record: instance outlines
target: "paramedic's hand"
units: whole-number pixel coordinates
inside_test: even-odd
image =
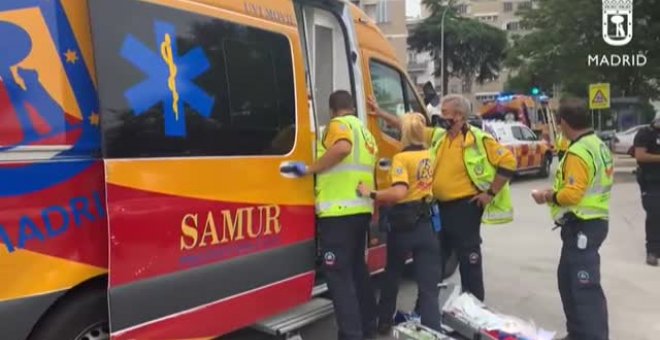
[[[371,193],[371,189],[364,184],[360,182],[357,188],[358,195],[361,197],[369,197],[370,193]]]
[[[492,197],[487,193],[480,193],[472,198],[469,202],[474,202],[481,207],[485,207],[492,201]]]
[[[368,111],[369,114],[374,116],[378,116],[379,114],[380,109],[376,100],[373,96],[369,96],[367,101]]]
[[[297,177],[301,177],[305,176],[308,172],[308,169],[305,163],[301,162],[293,162],[286,166],[281,169],[282,173],[287,173],[295,175]]]
[[[537,204],[541,205],[550,202],[552,199],[553,192],[550,188],[546,190],[533,190],[532,192],[532,196]]]

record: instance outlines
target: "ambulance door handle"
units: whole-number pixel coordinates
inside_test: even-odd
[[[382,158],[378,160],[377,165],[379,170],[386,171],[390,169],[391,167],[391,159],[386,158]]]

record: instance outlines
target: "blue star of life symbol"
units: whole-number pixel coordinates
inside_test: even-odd
[[[214,103],[214,99],[192,81],[207,71],[211,67],[202,47],[196,47],[179,57],[176,40],[176,27],[168,22],[154,21],[154,30],[157,46],[161,49],[157,54],[132,35],[128,35],[124,41],[120,54],[126,60],[147,75],[146,79],[127,90],[124,94],[135,115],[139,116],[155,105],[161,103],[164,107],[165,135],[175,137],[186,137],[186,127],[184,111],[184,103],[205,118],[210,117]]]

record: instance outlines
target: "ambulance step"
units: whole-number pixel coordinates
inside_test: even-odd
[[[312,293],[312,297],[316,297],[325,293],[329,290],[328,289],[327,283],[321,283],[323,284],[318,284],[313,288]]]
[[[277,336],[286,335],[307,325],[331,315],[333,312],[332,300],[321,298],[313,298],[307,303],[292,309],[282,314],[276,316],[269,319],[263,320],[251,327],[261,332]]]

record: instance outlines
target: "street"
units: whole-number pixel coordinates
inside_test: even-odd
[[[486,303],[492,308],[501,312],[533,321],[541,327],[558,332],[557,337],[565,335],[563,313],[556,283],[556,272],[561,244],[558,230],[552,231],[552,223],[547,207],[535,205],[530,196],[531,189],[551,186],[552,176],[546,180],[531,177],[516,179],[512,185],[513,200],[515,205],[515,220],[512,224],[500,226],[487,226],[482,229],[486,294]],[[615,174],[616,181],[612,197],[609,235],[601,250],[602,282],[608,301],[611,340],[656,340],[660,331],[660,285],[660,269],[645,265],[644,234],[644,212],[641,206],[639,190],[633,174],[634,160],[626,156],[617,156]],[[324,340],[337,339],[333,316],[313,324],[302,330],[303,339]],[[399,296],[399,309],[411,310],[416,294],[415,283],[406,280],[402,284]],[[229,340],[268,339],[248,329],[220,338]],[[449,281],[456,283],[461,281],[456,273]]]

